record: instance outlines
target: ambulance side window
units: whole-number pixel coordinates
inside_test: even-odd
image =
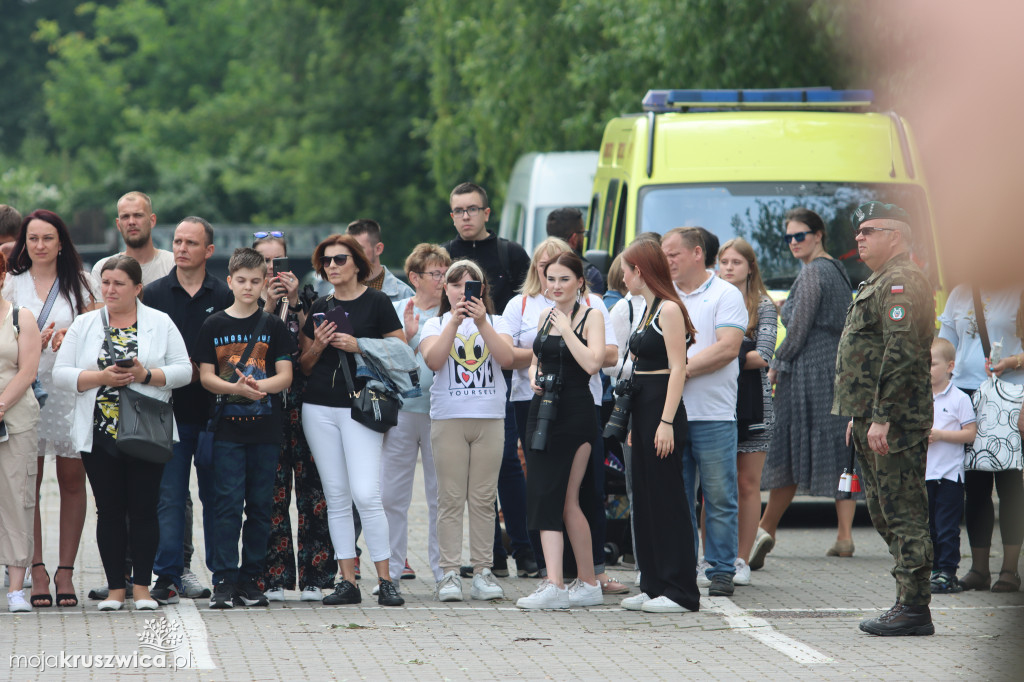
[[[615,217],[615,208],[618,195],[619,180],[614,179],[609,182],[607,191],[605,195],[604,208],[602,213],[601,234],[601,244],[611,244],[612,230]]]
[[[617,254],[621,252],[624,248],[626,243],[626,222],[628,198],[628,184],[622,183],[616,216],[615,227],[615,246],[612,253]]]

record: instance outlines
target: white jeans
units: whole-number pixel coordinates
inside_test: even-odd
[[[401,411],[399,415],[398,424],[387,432],[384,438],[381,463],[382,500],[389,527],[391,554],[389,569],[392,580],[400,579],[407,558],[408,536],[408,515],[412,497],[417,457],[419,452],[422,459],[423,480],[428,512],[428,560],[436,582],[443,577],[440,567],[440,553],[437,536],[437,479],[430,440],[431,422],[429,414]]]
[[[348,559],[356,557],[354,525],[351,510],[353,501],[360,516],[371,561],[375,562],[390,559],[388,522],[382,506],[380,472],[383,434],[377,433],[353,420],[349,407],[331,407],[306,403],[302,407],[302,422],[305,435],[322,482],[328,511],[328,522],[336,559]]]

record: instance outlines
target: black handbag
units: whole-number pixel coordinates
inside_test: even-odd
[[[353,420],[378,433],[385,433],[392,427],[397,425],[400,406],[397,396],[385,390],[374,388],[368,385],[357,392],[354,387],[346,356],[342,353],[341,364],[345,378],[347,390],[352,399],[351,413]]]
[[[216,431],[224,409],[224,404],[218,395],[218,404],[213,416],[207,423],[204,429],[198,433],[194,459],[197,467],[206,469],[213,468],[213,447]],[[265,327],[268,318],[267,314],[263,314],[258,321],[247,345],[235,366],[243,369],[248,361],[257,340]],[[236,373],[232,373],[230,382],[236,382],[238,377]]]
[[[131,388],[124,387],[119,389],[119,408],[116,444],[119,453],[145,461],[162,464],[170,461],[173,455],[173,433],[174,423],[172,401],[166,402],[143,394]],[[106,312],[104,309],[101,313],[108,352],[112,363],[116,357],[115,351],[110,335]]]

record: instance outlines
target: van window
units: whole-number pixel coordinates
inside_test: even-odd
[[[930,219],[923,189],[915,185],[893,184],[858,184],[815,182],[745,183],[654,185],[644,187],[639,191],[636,232],[653,231],[662,234],[676,226],[702,226],[714,233],[723,243],[737,236],[743,237],[754,247],[765,283],[771,289],[788,289],[799,272],[800,264],[791,254],[784,240],[784,215],[791,208],[802,206],[819,213],[826,225],[826,250],[845,265],[852,283],[856,286],[870,275],[870,270],[859,260],[849,216],[862,203],[874,200],[897,204],[909,212],[915,236],[914,256],[937,288],[939,282]]]
[[[620,194],[617,213],[615,235],[615,253],[620,253],[625,247],[626,222],[628,198],[628,184],[623,183]]]
[[[588,233],[587,237],[589,248],[597,248],[602,245],[599,244],[600,232],[600,194],[595,193],[592,198],[589,209],[588,224]]]
[[[609,183],[605,198],[604,209],[602,215],[602,221],[600,243],[600,249],[611,244],[611,239],[613,223],[616,214],[615,209],[618,192],[619,181],[613,178]]]

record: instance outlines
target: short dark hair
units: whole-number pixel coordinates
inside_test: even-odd
[[[349,223],[346,230],[346,234],[353,236],[368,235],[373,244],[377,244],[381,243],[381,227],[376,221],[369,219],[358,219]]]
[[[786,212],[783,224],[783,230],[790,221],[798,222],[807,226],[812,233],[820,233],[822,236],[822,247],[825,247],[825,241],[826,233],[824,221],[819,214],[805,207],[798,206],[793,208]]]
[[[250,269],[260,271],[264,277],[267,269],[265,257],[254,249],[249,247],[240,247],[235,249],[229,261],[228,266],[229,275],[234,275],[239,269]]]
[[[0,204],[0,236],[7,237],[16,238],[21,227],[22,219],[22,215],[14,207],[4,204]]]
[[[483,200],[484,208],[489,207],[489,203],[488,196],[483,187],[471,182],[463,182],[455,187],[450,194],[449,204],[455,195],[460,195],[474,193],[480,194]]]
[[[704,243],[705,263],[705,268],[713,268],[716,262],[720,244],[718,237],[707,229],[702,227],[696,227],[700,232],[703,238]]]
[[[100,274],[109,270],[119,270],[125,272],[136,286],[143,283],[141,266],[136,259],[125,254],[115,254],[106,260],[100,270]]]
[[[327,247],[334,245],[342,245],[348,249],[357,268],[357,281],[362,282],[369,278],[371,271],[370,264],[360,245],[352,235],[346,234],[335,234],[327,237],[315,248],[311,260],[314,269],[326,282],[327,278],[325,268],[321,262]]]
[[[583,219],[581,211],[577,208],[573,207],[565,207],[554,210],[548,215],[546,223],[547,236],[562,238],[567,243],[572,235],[582,231],[583,227]]]
[[[191,223],[200,224],[204,229],[206,237],[206,246],[213,244],[214,234],[212,225],[206,219],[196,216],[189,216],[179,221],[178,224],[187,223]]]

